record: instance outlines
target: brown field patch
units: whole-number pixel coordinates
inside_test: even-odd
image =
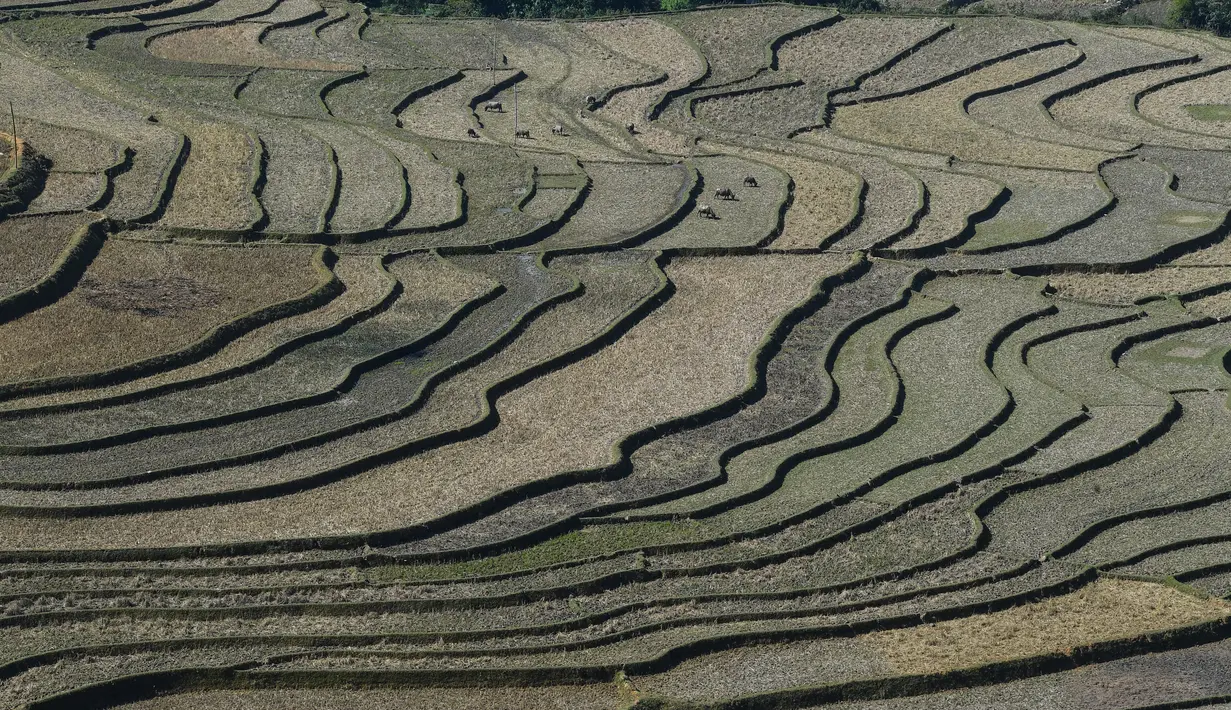
[[[302,130],[292,119],[270,119],[268,123],[256,126],[267,155],[267,161],[264,167],[266,180],[260,192],[261,205],[269,219],[264,231],[278,233],[310,233],[324,231],[325,213],[333,198],[336,187],[336,166],[331,149],[326,143]]]
[[[242,314],[299,296],[318,284],[322,277],[315,267],[314,249],[203,247],[109,239],[82,279],[78,288],[57,302],[0,327],[0,381],[9,382],[92,372],[179,350],[202,337],[211,329]]]
[[[1231,612],[1231,605],[1224,601],[1199,599],[1162,584],[1103,578],[1073,592],[995,612],[855,636],[738,647],[691,659],[663,673],[632,678],[648,695],[698,701],[702,708],[707,701],[782,689],[944,672],[1039,655],[1065,652],[1084,645],[1147,634],[1223,618]],[[943,694],[924,695],[909,699],[928,703],[927,708],[949,707]],[[1004,707],[1037,707],[1038,697],[1031,697],[1029,703]],[[822,623],[838,621],[832,616],[819,619]]]
[[[1143,117],[1175,129],[1227,138],[1231,138],[1231,124],[1225,105],[1231,98],[1231,71],[1224,71],[1215,74],[1175,84],[1144,96],[1136,106]]]
[[[1070,23],[1052,25],[1077,44],[1087,56],[1087,60],[1073,70],[1009,91],[981,97],[969,106],[968,111],[976,120],[1006,129],[1015,133],[1053,142],[1119,153],[1131,149],[1134,144],[1066,128],[1054,120],[1051,114],[1041,108],[1041,102],[1059,91],[1065,91],[1085,81],[1097,80],[1112,72],[1129,70],[1147,63],[1179,59],[1185,55],[1161,47],[1111,36],[1090,25]]]
[[[1202,55],[1219,54],[1225,53],[1228,48],[1212,43],[1199,33],[1166,31],[1158,28],[1132,27],[1105,27],[1098,28],[1103,33],[1114,36],[1168,48],[1190,54]]]
[[[671,84],[685,85],[704,71],[704,60],[676,29],[650,18],[623,18],[610,21],[577,23],[576,28],[593,40],[632,61],[647,64],[669,75],[668,84],[660,87],[659,91],[671,88]]]
[[[766,141],[755,143],[767,149],[806,160],[835,164],[862,178],[868,187],[859,228],[853,232],[849,241],[844,239],[838,242],[838,248],[867,248],[886,239],[907,227],[919,205],[922,194],[923,185],[916,177],[905,169],[873,155],[861,155],[828,149],[802,140],[786,141]],[[800,208],[793,205],[792,211]]]
[[[742,247],[765,243],[772,236],[780,221],[781,208],[787,196],[788,175],[773,166],[729,155],[699,157],[693,161],[701,176],[706,191],[697,200],[698,208],[674,225],[666,232],[645,243],[641,248],[652,249],[726,247]],[[717,199],[715,191],[724,188],[731,189],[734,199]],[[701,204],[710,206],[716,218],[703,217],[699,210]],[[754,177],[759,187],[744,187],[743,182],[747,176]]]
[[[1110,155],[1097,151],[1053,144],[1019,136],[976,122],[963,112],[961,102],[970,95],[1027,79],[1063,65],[1080,55],[1077,49],[1068,45],[1035,52],[1012,60],[999,63],[921,93],[878,102],[843,106],[836,111],[832,125],[835,132],[855,139],[904,147],[922,151],[948,153],[964,160],[1015,164],[1019,166],[1081,170],[1091,170]]]
[[[287,57],[260,43],[259,37],[269,23],[244,22],[230,25],[196,28],[164,35],[155,38],[149,45],[150,52],[161,59],[198,63],[249,66],[294,70],[337,71],[357,71],[357,66],[319,59]]]
[[[272,10],[271,15],[277,12],[282,0],[221,0],[204,8],[199,8],[192,12],[150,21],[150,26],[157,26],[193,22],[211,23],[215,22],[222,23],[234,21],[239,18],[265,13]],[[298,1],[289,4],[293,7]]]
[[[27,209],[30,213],[69,211],[80,211],[85,210],[95,203],[103,193],[106,185],[104,176],[96,173],[77,173],[53,172],[48,175],[43,189],[35,199],[31,201]]]
[[[701,77],[706,69],[704,59],[675,28],[648,18],[630,18],[606,22],[582,23],[579,28],[616,52],[647,62],[669,76],[662,84],[621,91],[594,114],[620,131],[630,124],[635,125],[638,133],[632,139],[652,152],[676,155],[686,153],[688,148],[686,137],[655,122],[646,122],[646,113],[654,102],[666,92],[686,86]]]
[[[133,148],[141,155],[130,170],[117,179],[114,199],[108,206],[108,215],[121,218],[137,216],[148,212],[163,172],[179,148],[176,133],[166,127],[146,122],[138,110],[106,99],[113,96],[114,85],[98,74],[88,73],[76,68],[56,72],[14,53],[3,53],[0,62],[6,67],[4,85],[7,97],[22,107],[20,115],[49,124],[70,123],[72,128],[92,132]]]
[[[396,229],[424,228],[449,222],[461,216],[460,206],[461,188],[457,182],[454,169],[436,160],[422,147],[375,128],[356,128],[355,130],[382,146],[392,153],[406,170],[410,189],[410,206],[406,215],[391,228]]]
[[[399,214],[407,199],[408,185],[402,165],[388,148],[362,133],[362,128],[330,121],[305,121],[300,124],[304,130],[333,148],[340,177],[334,210],[327,226],[330,232],[346,233],[385,228]]]
[[[862,73],[870,71],[944,27],[948,22],[937,18],[908,18],[852,17],[832,26],[791,39],[780,47],[778,53],[780,71],[812,81],[819,81],[834,88],[846,85]]]
[[[1220,600],[1203,600],[1158,583],[1103,578],[1075,592],[997,612],[897,630],[870,633],[866,641],[881,652],[898,672],[903,674],[934,673],[1038,655],[1062,652],[1076,647],[1190,625],[1231,615],[1231,604]]]
[[[497,25],[502,21],[489,18],[435,18],[391,15],[377,16],[364,33],[364,39],[385,47],[411,47],[416,54],[422,55],[421,62],[466,69],[482,69],[500,63],[499,56],[503,51],[503,46],[493,47],[490,41],[500,35]]]
[[[180,172],[165,213],[158,224],[167,227],[222,230],[243,230],[248,228],[260,217],[260,210],[252,191],[254,176],[259,160],[259,148],[253,136],[240,127],[217,123],[203,123],[176,116],[171,123],[186,133],[190,142],[189,154]]]
[[[814,258],[771,254],[734,259],[696,258],[676,260],[666,270],[679,289],[674,297],[616,342],[593,356],[530,383],[499,400],[500,425],[491,433],[382,466],[345,481],[289,497],[171,512],[66,520],[3,518],[0,524],[9,547],[62,548],[193,544],[272,537],[337,534],[412,525],[475,502],[512,486],[571,470],[611,463],[614,445],[622,436],[729,398],[748,385],[750,357],[776,318],[808,295],[818,274]],[[339,499],[351,500],[358,495],[365,505],[337,505]],[[441,422],[455,416],[440,410]]]
[[[73,234],[95,219],[97,214],[73,214],[20,217],[5,220],[0,231],[0,299],[35,284],[48,275],[53,266],[68,244]]]
[[[1192,313],[1198,316],[1225,319],[1231,316],[1231,291],[1224,291],[1186,303],[1186,308]]]
[[[391,708],[415,708],[419,710],[552,710],[616,710],[620,704],[616,688],[608,683],[596,685],[522,688],[450,688],[379,690],[285,690],[207,691],[172,695],[122,706],[123,710],[179,710],[185,708],[200,710],[302,710],[308,706],[318,710],[387,710]]]
[[[1161,267],[1143,273],[1125,274],[1061,274],[1048,277],[1048,281],[1061,296],[1100,303],[1130,304],[1147,297],[1180,295],[1208,287],[1231,282],[1231,268],[1187,268]]]
[[[1223,239],[1210,246],[1185,255],[1170,261],[1168,265],[1179,266],[1231,266],[1231,240]]]
[[[522,212],[533,217],[544,220],[555,218],[571,205],[576,198],[577,194],[575,190],[564,188],[545,188],[539,187],[530,201],[522,207]]]
[[[913,89],[1013,51],[1060,39],[1064,30],[1057,26],[1033,20],[999,17],[994,19],[970,19],[953,22],[952,29],[913,51],[909,57],[861,83],[858,90],[842,96],[842,100],[860,100]]]
[[[514,87],[507,88],[493,98],[504,104],[505,112],[478,111],[485,136],[502,143],[566,151],[584,160],[620,160],[627,149],[627,138],[601,124],[585,123],[578,119],[586,94],[598,88],[580,89],[581,83],[599,80],[604,63],[622,67],[610,80],[618,83],[618,75],[639,76],[637,65],[597,48],[583,37],[544,31],[513,41],[507,40],[503,43],[510,65],[524,70],[528,76]],[[583,45],[590,48],[591,58],[574,57],[563,48],[570,45]],[[530,139],[515,139],[514,133],[517,128],[530,131]],[[552,134],[552,127],[561,125],[565,130],[563,135]],[[585,71],[570,82],[575,71]],[[612,59],[601,60],[604,54]]]
[[[603,34],[585,30],[586,25],[592,26],[600,23],[570,24],[546,24],[541,29],[543,39],[564,51],[568,59],[568,74],[559,82],[559,92],[555,97],[556,102],[569,107],[583,108],[585,96],[600,95],[613,88],[653,80],[662,72],[648,63],[646,59],[617,50],[603,42]]]
[[[981,219],[975,226],[975,233],[958,247],[963,251],[974,250],[1042,238],[1091,215],[1108,204],[1111,196],[1099,182],[1097,174],[1062,171],[1049,171],[982,164],[958,163],[952,168],[961,173],[981,176],[1006,184],[1011,191],[1010,200],[988,219]]]
[[[594,162],[583,165],[591,180],[591,191],[582,206],[567,223],[549,237],[535,245],[535,249],[567,248],[615,242],[635,235],[636,231],[647,228],[669,216],[677,204],[679,195],[686,185],[688,172],[680,165],[629,163],[604,163]]]
[[[134,380],[106,387],[51,393],[6,401],[0,407],[13,409],[54,404],[58,405],[132,393],[167,384],[211,375],[256,359],[275,347],[290,340],[334,325],[362,310],[376,305],[389,293],[394,284],[393,278],[380,264],[381,256],[342,255],[333,270],[347,290],[323,306],[305,313],[278,320],[254,330],[229,343],[215,355],[199,362]]]
[[[660,20],[675,27],[695,41],[710,63],[710,74],[703,83],[707,86],[715,86],[747,77],[770,63],[767,45],[782,35],[833,15],[833,10],[826,8],[812,8],[793,6],[759,6],[741,7],[735,6],[710,11],[665,15]]]
[[[122,146],[101,135],[36,121],[23,120],[19,131],[23,141],[27,141],[52,162],[52,171],[99,173],[121,161]]]
[[[472,99],[486,91],[489,87],[506,79],[516,73],[510,70],[490,71],[473,70],[465,72],[462,80],[430,93],[410,103],[398,116],[400,125],[410,132],[427,137],[459,141],[467,140],[467,129],[475,125],[474,114],[469,105]]]
[[[1004,186],[987,179],[942,171],[915,169],[914,174],[924,182],[928,190],[930,210],[920,222],[917,229],[902,240],[893,244],[892,247],[906,249],[926,247],[957,237],[965,227],[971,215],[985,208]]]
[[[1072,96],[1062,98],[1048,109],[1061,126],[1105,138],[1110,138],[1132,144],[1148,143],[1198,149],[1227,149],[1227,139],[1198,133],[1187,133],[1149,121],[1133,109],[1133,97],[1138,93],[1164,82],[1178,80],[1224,63],[1225,59],[1211,57],[1194,64],[1185,64],[1131,74],[1098,85]],[[1180,42],[1179,47],[1187,46],[1187,42]]]
[[[1231,315],[1231,40],[1204,33],[972,14],[1026,0],[981,0],[938,13],[935,0],[884,0],[911,16],[769,2],[632,16],[540,17],[543,6],[519,3],[504,17],[469,17],[468,0],[398,16],[396,4],[308,0],[161,0],[115,13],[115,0],[63,0],[53,8],[0,0],[0,150],[28,140],[28,159],[1,196],[0,295],[18,306],[0,314],[0,694],[0,705],[119,706],[125,685],[153,677],[167,694],[126,705],[132,710],[401,710],[614,710],[807,704],[830,692],[905,708],[1062,705],[1073,697],[1190,705],[1191,692],[1231,692],[1231,640],[1197,643],[1231,626],[1231,585],[1227,493],[1216,442],[1231,435],[1226,368]],[[1132,22],[1136,12],[1103,0],[1037,0],[1058,13]],[[940,692],[931,674],[981,680],[976,692]],[[61,269],[67,246],[84,243],[89,263]],[[970,511],[1001,499],[982,533]]]
[[[742,149],[735,146],[723,145],[721,151],[770,164],[788,173],[794,182],[794,200],[785,217],[782,233],[771,243],[774,248],[788,249],[797,248],[813,248],[849,223],[855,214],[860,186],[859,175],[831,163],[773,152]]]

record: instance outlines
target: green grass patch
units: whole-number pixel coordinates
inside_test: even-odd
[[[525,549],[485,558],[453,563],[418,565],[392,565],[372,568],[366,572],[367,581],[379,583],[441,580],[498,574],[536,568],[645,546],[702,539],[711,534],[708,526],[696,521],[676,521],[632,523],[620,525],[589,527],[562,535]]]
[[[1184,107],[1191,117],[1197,120],[1202,121],[1222,122],[1231,121],[1231,105],[1227,104],[1197,104],[1193,105],[1188,105]]]
[[[579,189],[585,185],[586,177],[584,174],[541,174],[537,176],[536,183],[539,189],[563,189],[574,190]]]
[[[998,219],[976,225],[974,237],[964,245],[965,249],[979,248],[979,249],[1041,238],[1048,234],[1048,226],[1044,221],[1023,219],[1015,220]]]
[[[1221,362],[1222,350],[1202,343],[1188,342],[1182,339],[1167,339],[1143,350],[1140,355],[1141,357],[1162,362],[1173,362],[1187,364],[1205,363],[1216,365]]]
[[[7,23],[6,27],[16,38],[29,43],[62,45],[68,43],[79,41],[88,34],[101,28],[120,24],[115,18],[110,19],[63,15],[44,15],[44,16]]]
[[[1221,218],[1220,214],[1205,212],[1180,210],[1162,212],[1158,218],[1158,223],[1162,224],[1189,227],[1205,225],[1213,226]]]

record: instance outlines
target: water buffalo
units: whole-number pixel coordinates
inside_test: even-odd
[[[635,124],[629,123],[626,128],[628,133],[632,135],[636,135],[637,133],[635,126]]]
[[[712,207],[704,204],[698,207],[698,216],[711,219],[717,219],[717,216]]]
[[[552,127],[552,135],[563,136],[567,135],[564,126],[560,124],[557,124]]]
[[[515,138],[523,138],[530,139],[530,130],[526,129],[515,130]]]
[[[745,187],[751,187],[753,188],[758,187],[758,183],[755,177],[749,176],[744,179],[743,183]]]
[[[494,111],[503,113],[504,109],[502,103],[498,101],[487,101],[484,106],[484,111],[489,112]]]
[[[477,131],[473,128],[467,128],[467,137],[476,139],[480,137]]]
[[[723,187],[715,190],[715,197],[726,200],[736,200],[735,196],[733,192],[730,188]]]

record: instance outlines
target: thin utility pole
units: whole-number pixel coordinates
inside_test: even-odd
[[[15,116],[11,99],[8,102],[10,108],[11,126],[12,131],[11,136],[11,147],[12,157],[10,162],[14,171],[18,166],[18,146],[16,129]]]
[[[514,110],[514,114],[515,132],[514,136],[516,141],[519,135],[519,125],[518,102],[518,86],[515,82],[513,86]]]
[[[9,100],[10,113],[12,130],[12,149],[13,157],[12,161],[14,170],[16,170],[18,166],[18,142],[15,118],[12,101]]]

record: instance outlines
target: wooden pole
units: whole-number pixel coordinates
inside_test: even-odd
[[[13,155],[10,162],[15,170],[16,167],[16,157],[17,147],[15,131],[15,118],[13,121],[13,131],[11,148]],[[13,109],[11,100],[9,101],[10,109],[11,116]]]
[[[13,101],[9,100],[10,113],[12,130],[12,137],[13,167],[15,171],[18,167],[18,141],[16,128],[15,115],[12,102]]]

